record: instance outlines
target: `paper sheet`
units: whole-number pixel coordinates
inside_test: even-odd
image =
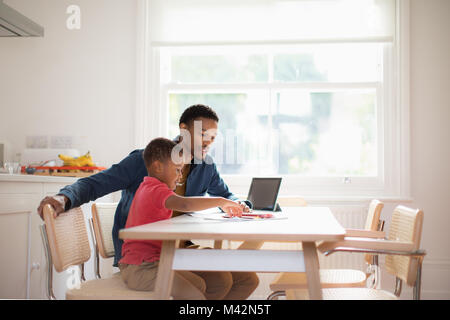
[[[213,210],[209,209],[207,210],[191,213],[189,213],[190,216],[206,220],[211,220],[235,222],[240,221],[266,221],[284,219],[288,218],[286,214],[281,213],[263,212],[265,213],[257,212],[249,213],[248,216],[228,218],[226,214],[216,209]],[[260,217],[261,214],[272,214],[272,217]]]

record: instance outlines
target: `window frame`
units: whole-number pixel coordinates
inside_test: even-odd
[[[144,59],[146,66],[143,73],[146,81],[142,81],[143,77],[138,75],[138,83],[145,98],[136,111],[136,118],[140,123],[136,130],[136,144],[142,146],[149,138],[168,135],[168,100],[168,92],[192,93],[196,91],[204,93],[221,91],[226,92],[243,92],[243,89],[310,88],[314,87],[353,88],[370,87],[380,91],[377,112],[378,139],[378,172],[382,173],[377,179],[362,177],[351,177],[351,183],[345,183],[342,177],[300,177],[291,175],[283,176],[283,187],[280,192],[281,195],[300,195],[312,198],[316,197],[329,198],[337,197],[346,198],[369,198],[374,197],[394,199],[410,199],[410,191],[409,182],[410,178],[409,137],[409,0],[398,0],[396,4],[396,34],[392,43],[385,45],[383,63],[386,70],[382,84],[376,83],[262,83],[252,84],[247,83],[235,84],[183,84],[171,83],[160,86],[162,73],[159,67],[164,58],[159,49],[175,45],[154,44],[144,35],[145,50]],[[235,194],[246,194],[251,180],[251,175],[231,175],[221,174],[222,177]],[[228,44],[230,45],[247,46],[253,43]],[[207,45],[205,44],[181,44],[178,46]],[[364,40],[358,39],[353,42],[364,42]],[[152,121],[142,121],[151,117]]]

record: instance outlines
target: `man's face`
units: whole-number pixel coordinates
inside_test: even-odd
[[[189,124],[180,124],[181,135],[183,136],[183,144],[187,151],[189,150],[192,156],[197,159],[205,159],[206,155],[209,150],[210,146],[214,141],[217,135],[218,124],[217,121],[201,117],[196,119]],[[186,132],[189,134],[185,137]]]

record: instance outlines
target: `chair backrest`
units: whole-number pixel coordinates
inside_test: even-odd
[[[379,224],[380,220],[381,212],[384,206],[384,204],[378,200],[375,199],[370,202],[369,206],[368,213],[366,220],[365,227],[366,230],[377,231],[378,229]]]
[[[389,231],[388,240],[408,242],[413,243],[413,250],[419,250],[420,245],[423,221],[423,211],[417,209],[413,209],[403,206],[397,206],[393,212]],[[387,272],[406,282],[409,286],[414,286],[416,279],[418,264],[419,263],[418,258],[405,256],[391,255],[386,256],[385,264]]]
[[[89,260],[91,252],[83,213],[80,207],[75,208],[60,214],[55,219],[54,214],[54,208],[47,204],[44,208],[44,219],[48,241],[53,264],[57,272],[62,272],[71,266],[83,264]]]
[[[112,232],[114,221],[114,217],[115,213],[118,203],[94,203],[92,206],[92,218],[94,233],[99,254],[104,258],[109,258],[114,256],[115,254],[114,246],[112,236]]]
[[[381,212],[384,206],[384,204],[378,200],[375,199],[371,201],[369,205],[368,212],[365,225],[365,230],[375,231],[379,231],[379,228]],[[372,259],[373,255],[369,254],[365,254],[364,256],[365,260],[368,264],[372,264]]]

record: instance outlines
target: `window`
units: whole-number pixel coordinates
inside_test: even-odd
[[[178,135],[178,119],[183,110],[190,105],[202,103],[212,106],[220,117],[219,136],[212,149],[211,153],[222,174],[326,176],[377,176],[378,169],[377,156],[377,110],[381,86],[383,58],[383,45],[363,44],[298,46],[292,47],[274,46],[250,48],[214,48],[201,46],[194,48],[166,48],[161,50],[162,60],[167,63],[161,66],[162,78],[167,80],[162,85],[162,96],[167,98],[169,117],[169,136]]]
[[[238,22],[244,31],[242,36],[233,26],[226,34],[214,24],[207,31],[192,22],[199,12],[183,6],[181,1],[169,1],[174,7],[169,10],[154,9],[150,15],[159,17],[158,24],[153,26],[151,47],[153,84],[153,111],[156,107],[162,124],[158,126],[158,135],[173,137],[179,133],[178,118],[187,106],[199,103],[210,105],[220,115],[219,134],[210,152],[222,175],[230,186],[245,193],[251,176],[282,176],[286,193],[316,196],[320,194],[361,196],[400,195],[403,178],[400,174],[402,162],[398,160],[402,144],[407,142],[401,132],[405,130],[405,124],[400,116],[402,107],[399,103],[399,71],[398,38],[394,38],[396,0],[382,0],[278,1],[267,1],[282,13],[278,24],[283,24],[282,18],[291,16],[290,10],[317,15],[322,20],[334,10],[340,10],[349,17],[349,25],[341,26],[342,20],[329,22],[328,28],[321,26],[322,37],[318,33],[294,35],[288,25],[283,28],[272,26],[269,39],[249,37],[242,21]],[[220,8],[204,4],[202,13],[210,19],[222,17],[224,10],[234,10],[235,2],[218,2]],[[358,19],[350,8],[368,14],[370,20]],[[249,6],[240,7],[238,11],[254,9],[255,2],[243,1]],[[174,22],[185,14],[186,30]],[[261,28],[267,28],[257,16],[254,21]],[[319,29],[318,22],[309,17],[308,21]],[[160,1],[153,1],[163,7],[168,4]],[[239,40],[233,42],[228,39],[230,35]],[[289,30],[288,40],[282,30]],[[365,23],[357,29],[354,23]],[[333,30],[333,25],[338,26],[340,31]]]

